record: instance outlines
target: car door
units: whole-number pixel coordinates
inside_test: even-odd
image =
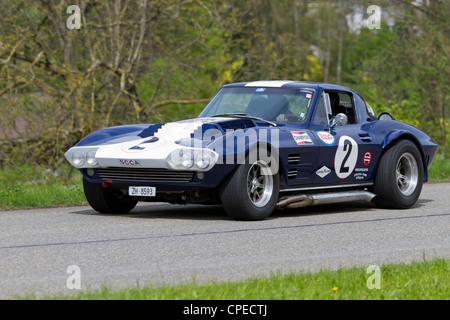
[[[370,184],[373,179],[374,165],[376,159],[379,155],[372,135],[371,126],[357,116],[354,97],[351,92],[343,91],[337,91],[331,92],[323,91],[315,112],[312,123],[310,127],[312,134],[318,138],[319,150],[317,157],[313,185],[327,185],[334,184],[339,185]],[[348,123],[343,125],[339,124],[332,126],[329,125],[329,119],[337,114],[336,112],[342,113],[346,112]],[[341,98],[341,104],[332,106],[333,101],[330,101],[330,94],[338,94]],[[347,97],[343,102],[342,97]]]

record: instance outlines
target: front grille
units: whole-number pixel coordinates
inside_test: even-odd
[[[121,181],[129,180],[140,181],[149,181],[172,182],[192,182],[195,172],[191,171],[175,171],[166,169],[146,168],[121,168],[111,167],[109,168],[103,168],[97,169],[98,173],[102,179],[106,180]]]

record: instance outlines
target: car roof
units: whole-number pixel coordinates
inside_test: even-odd
[[[223,86],[224,88],[231,87],[262,87],[285,88],[293,88],[297,89],[308,88],[319,89],[319,88],[327,90],[334,90],[338,91],[342,90],[354,92],[352,89],[340,85],[325,83],[320,83],[299,81],[285,80],[271,80],[267,81],[263,81],[245,82],[233,83],[227,84]]]

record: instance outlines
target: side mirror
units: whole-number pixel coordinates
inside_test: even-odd
[[[382,112],[378,117],[378,120],[395,120],[394,115],[393,117],[390,113],[386,112]]]
[[[333,120],[333,122],[330,127],[332,129],[339,124],[340,125],[346,125],[348,122],[348,118],[345,114],[341,113],[338,113]]]

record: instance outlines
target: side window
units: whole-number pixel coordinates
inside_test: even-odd
[[[339,91],[329,91],[331,107],[331,113],[333,117],[340,113],[341,113],[347,116],[348,122],[347,124],[353,124],[357,123],[357,119],[356,115],[353,101],[351,93]]]
[[[371,106],[366,102],[365,101],[366,110],[369,116],[372,120],[377,120],[378,118],[377,114],[375,112]]]
[[[327,127],[329,123],[330,105],[328,94],[323,91],[319,99],[315,113],[313,119],[313,124],[318,126]]]
[[[372,108],[367,102],[365,102],[363,98],[358,95],[355,95],[355,101],[356,107],[360,110],[360,114],[365,114],[364,113],[363,109],[364,111],[365,109],[368,117],[367,119],[368,121],[373,120],[377,120],[377,115]]]
[[[344,107],[345,113],[347,115],[348,119],[348,124],[353,124],[357,123],[357,119],[353,102],[352,95],[347,93],[340,93],[340,106]]]

